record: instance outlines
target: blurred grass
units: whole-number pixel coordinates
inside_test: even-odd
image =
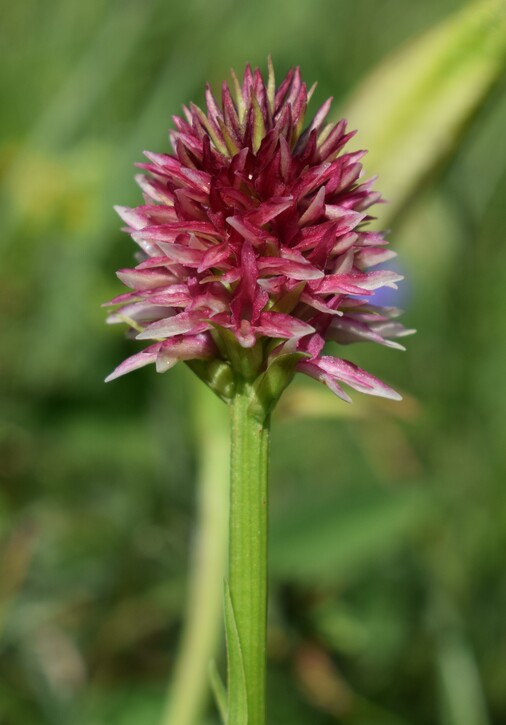
[[[244,2],[191,0],[183,4],[91,1],[85,4],[28,0],[18,4],[2,3],[2,97],[0,163],[3,230],[0,275],[0,548],[0,724],[147,725],[159,718],[180,632],[195,511],[196,452],[189,411],[191,376],[185,368],[160,377],[142,370],[114,385],[103,386],[102,379],[132,346],[104,327],[100,303],[119,290],[112,271],[132,259],[133,250],[110,207],[137,202],[132,165],[144,148],[167,149],[166,128],[185,100],[201,99],[204,79],[218,83],[231,65],[260,64],[271,51],[279,73],[299,62],[308,81],[319,80],[315,104],[332,94],[340,107],[369,72],[396,47],[417,48],[414,39],[465,5],[457,0],[414,2],[394,0]],[[444,172],[418,193],[390,235],[408,277],[401,294],[408,324],[419,329],[405,356],[359,346],[349,356],[408,391],[418,404],[374,413],[357,398],[345,417],[303,420],[287,407],[274,426],[272,472],[271,723],[369,725],[394,724],[499,725],[506,720],[504,611],[506,606],[505,390],[506,188],[506,95],[500,82],[480,105]],[[379,148],[373,123],[399,110],[388,97],[354,123],[360,127],[358,146],[371,146],[370,171]],[[423,73],[435,55],[419,60]],[[437,100],[428,84],[427,101]]]

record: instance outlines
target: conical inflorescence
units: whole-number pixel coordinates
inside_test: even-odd
[[[342,345],[357,341],[370,341],[391,347],[403,348],[396,340],[411,332],[394,320],[400,311],[373,303],[374,292],[384,287],[396,287],[401,275],[376,266],[394,257],[381,233],[368,229],[370,207],[381,200],[372,180],[361,181],[363,151],[343,151],[354,132],[347,132],[346,122],[324,123],[330,109],[330,99],[322,105],[312,120],[305,124],[306,109],[310,95],[296,67],[276,86],[271,63],[266,83],[258,69],[247,67],[241,84],[233,73],[231,88],[224,82],[219,103],[207,87],[205,112],[193,104],[184,108],[184,118],[174,117],[174,129],[169,132],[173,154],[146,153],[147,162],[138,165],[147,173],[137,177],[146,203],[135,208],[117,207],[129,233],[140,248],[140,262],[135,268],[119,270],[118,277],[131,290],[110,301],[117,309],[108,318],[111,323],[126,322],[138,340],[151,341],[148,347],[124,361],[109,377],[108,381],[152,362],[161,373],[180,361],[198,364],[198,372],[223,398],[238,374],[258,379],[278,361],[288,380],[297,370],[325,383],[338,397],[349,400],[342,383],[362,392],[397,399],[401,397],[387,385],[347,360],[323,352],[327,340]]]

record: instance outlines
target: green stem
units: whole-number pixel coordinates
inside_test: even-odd
[[[197,527],[194,544],[185,623],[167,704],[162,720],[162,725],[195,725],[201,721],[202,712],[208,693],[208,671],[209,663],[215,655],[221,632],[223,579],[225,575],[227,552],[228,484],[229,446],[226,407],[210,390],[196,380],[192,390],[192,412],[195,423],[199,457]]]
[[[268,455],[269,449],[269,418],[261,420],[253,414],[251,404],[253,397],[252,387],[243,381],[238,387],[231,405],[231,474],[229,552],[229,590],[244,672],[243,680],[233,670],[234,662],[229,655],[228,689],[229,705],[247,696],[247,725],[264,725],[265,718],[267,596]],[[229,708],[229,725],[242,725],[232,720],[234,716]],[[242,688],[243,692],[234,691]]]

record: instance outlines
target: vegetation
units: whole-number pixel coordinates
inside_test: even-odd
[[[169,119],[189,99],[200,101],[204,79],[218,84],[229,66],[264,65],[270,51],[280,72],[299,62],[308,81],[319,80],[314,106],[331,94],[359,131],[355,148],[372,147],[368,171],[384,176],[378,186],[393,202],[383,218],[408,278],[394,301],[405,309],[404,323],[419,330],[404,355],[364,344],[348,356],[406,394],[402,405],[357,396],[349,407],[309,381],[295,382],[276,413],[272,449],[269,675],[269,722],[294,725],[498,725],[506,720],[506,665],[504,633],[506,516],[505,413],[506,166],[505,19],[501,2],[479,2],[470,13],[461,0],[392,0],[241,2],[192,0],[182,3],[89,0],[85,2],[3,3],[1,32],[4,48],[0,156],[2,223],[0,281],[0,725],[149,725],[162,722],[170,680],[175,669],[194,555],[207,462],[197,452],[220,445],[211,396],[182,364],[164,376],[146,368],[104,387],[103,379],[133,348],[106,325],[100,303],[120,292],[111,270],[132,264],[132,242],[121,231],[111,205],[139,203],[130,165],[147,148],[166,151]],[[218,713],[210,700],[198,725],[218,723]],[[206,624],[206,646],[214,648],[213,621]],[[218,454],[210,476],[219,495]],[[223,644],[216,650],[217,668],[223,671]]]

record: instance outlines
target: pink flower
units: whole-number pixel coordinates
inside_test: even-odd
[[[247,66],[241,86],[233,73],[232,91],[224,82],[219,106],[208,86],[206,93],[207,113],[192,104],[184,110],[184,118],[174,117],[175,129],[169,132],[174,154],[145,153],[149,162],[138,165],[150,175],[137,177],[146,203],[133,209],[117,207],[128,232],[141,249],[141,262],[133,269],[121,269],[117,275],[131,291],[107,303],[120,306],[109,318],[110,323],[126,322],[140,340],[153,341],[147,348],[124,361],[106,380],[112,379],[153,362],[161,373],[179,361],[185,361],[223,397],[230,396],[237,375],[256,382],[276,398],[297,370],[323,382],[342,399],[349,400],[341,383],[365,393],[396,399],[401,398],[394,390],[348,361],[322,353],[327,340],[343,344],[362,340],[402,349],[396,339],[412,332],[393,320],[399,311],[374,305],[367,300],[380,287],[395,287],[401,276],[392,271],[369,269],[395,256],[380,233],[367,230],[369,208],[381,200],[371,181],[361,181],[363,151],[342,151],[355,132],[347,132],[345,121],[324,124],[330,108],[329,98],[304,129],[305,112],[310,96],[297,68],[292,69],[277,88],[271,63],[266,85],[259,70]]]

